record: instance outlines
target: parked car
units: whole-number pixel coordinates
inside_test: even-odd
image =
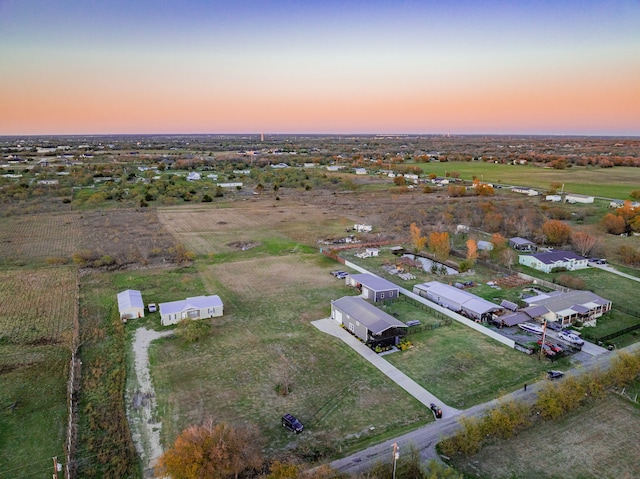
[[[538,345],[539,343],[542,350],[545,355],[546,356],[551,357],[555,356],[556,353],[552,350],[548,344],[541,344],[540,345],[541,341],[538,341]]]
[[[573,345],[580,346],[584,345],[584,340],[583,340],[578,336],[575,334],[571,332],[561,331],[563,332],[558,333],[558,338],[567,342]]]
[[[336,278],[341,279],[345,279],[348,275],[348,273],[344,271],[336,270],[337,271],[333,271],[330,273],[336,277]]]
[[[442,410],[440,407],[433,403],[432,404],[431,402],[430,407],[436,418],[442,418]]]
[[[563,348],[556,344],[550,343],[552,342],[545,341],[545,346],[555,353],[561,353],[564,351]],[[538,344],[542,346],[542,341],[541,339],[537,341]]]
[[[546,326],[547,326],[548,329],[555,331],[561,331],[562,329],[562,327],[558,322],[554,321],[548,321]]]
[[[150,303],[149,302],[148,307],[149,312],[153,312],[152,313],[157,311],[157,307],[155,303]]]
[[[300,421],[291,414],[285,414],[282,418],[282,425],[286,428],[297,434],[301,433],[303,431],[304,427]]]
[[[547,373],[547,378],[551,380],[558,379],[562,378],[565,374],[564,372],[555,370],[548,370]]]

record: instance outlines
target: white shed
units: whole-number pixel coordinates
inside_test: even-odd
[[[117,298],[119,313],[121,318],[131,319],[144,317],[144,304],[142,298],[141,292],[136,290],[126,290],[118,293]]]

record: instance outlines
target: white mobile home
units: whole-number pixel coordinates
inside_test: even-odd
[[[162,325],[164,326],[178,323],[183,320],[188,319],[194,320],[222,316],[223,314],[223,304],[219,296],[215,295],[209,296],[201,296],[189,298],[185,300],[163,303],[159,304]]]

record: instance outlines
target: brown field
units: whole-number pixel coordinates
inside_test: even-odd
[[[480,453],[455,463],[459,470],[484,479],[543,479],[547,478],[580,479],[594,478],[633,479],[640,477],[640,427],[640,408],[614,394],[610,394],[606,399],[576,412],[561,420],[541,422],[536,426],[507,441],[500,441],[483,448]]]
[[[86,211],[73,213],[21,216],[0,218],[0,263],[17,264],[28,262],[42,262],[50,258],[60,258],[69,261],[72,255],[82,250],[93,251],[97,256],[108,255],[112,257],[120,264],[161,262],[167,250],[175,245],[175,240],[162,226],[158,221],[155,210],[114,209],[101,211]],[[153,253],[154,248],[158,253]]]
[[[63,214],[57,214],[18,216],[0,218],[0,262],[17,260],[30,261],[37,259],[44,259],[48,257],[70,257],[80,246],[82,237],[78,234],[81,224],[80,220],[81,216],[77,213],[67,213]]]
[[[289,291],[311,288],[322,288],[337,285],[336,278],[319,270],[300,260],[299,255],[289,257],[268,257],[222,264],[206,268],[201,274],[203,280],[211,290],[215,290],[221,285],[233,290],[235,294],[241,295],[246,301],[255,301],[270,295],[285,294]]]
[[[76,289],[77,273],[75,268],[67,267],[56,267],[43,269],[20,271],[6,269],[0,272],[0,303],[3,309],[0,318],[0,343],[30,345],[58,343],[66,339],[72,329],[76,303]]]
[[[344,235],[346,227],[352,227],[355,221],[345,217],[338,211],[290,201],[277,202],[270,199],[261,199],[244,202],[235,202],[232,208],[219,207],[215,205],[204,205],[187,208],[163,208],[158,210],[159,220],[167,230],[190,250],[198,254],[222,253],[235,250],[228,244],[239,241],[259,241],[265,238],[280,238],[307,244],[313,244],[320,238]]]

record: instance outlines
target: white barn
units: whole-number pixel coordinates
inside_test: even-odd
[[[137,290],[126,290],[117,294],[118,309],[121,318],[131,319],[144,317],[144,304],[142,298],[141,292]]]
[[[415,285],[412,292],[446,308],[464,315],[476,321],[484,321],[492,319],[493,313],[504,308],[481,298],[473,294],[452,286],[435,281]]]
[[[594,198],[595,197],[591,196],[576,194],[566,194],[565,197],[565,201],[569,203],[580,203],[589,204],[594,203]]]
[[[161,324],[164,326],[176,324],[185,319],[195,320],[221,316],[223,315],[223,304],[219,296],[214,295],[202,296],[188,298],[184,300],[162,303],[159,304],[159,308],[161,317]]]

